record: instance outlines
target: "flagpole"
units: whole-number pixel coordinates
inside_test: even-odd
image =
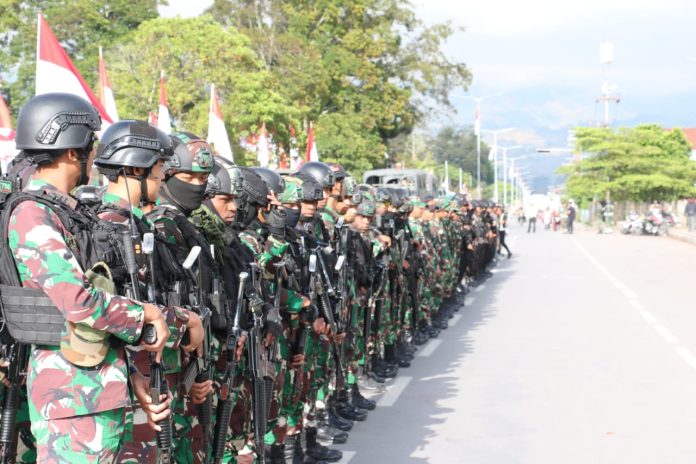
[[[35,95],[38,94],[38,80],[36,77],[39,73],[39,64],[41,36],[41,13],[37,13],[37,33],[36,56],[36,60],[35,81]]]
[[[446,193],[449,193],[449,177],[448,162],[446,159],[445,164],[445,189]]]
[[[214,83],[211,83],[210,101],[209,106],[209,113],[212,113],[214,110]]]

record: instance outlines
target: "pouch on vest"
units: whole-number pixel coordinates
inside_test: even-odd
[[[60,339],[60,346],[61,352],[66,360],[79,367],[94,367],[101,363],[108,353],[110,346],[109,340],[110,334],[104,331],[98,330],[84,324],[65,321],[67,328],[67,333]],[[109,293],[114,294],[116,287],[108,267],[105,263],[99,262],[84,273],[87,278],[94,287]]]
[[[0,304],[6,328],[14,339],[21,343],[54,346],[58,346],[61,341],[61,335],[64,325],[65,319],[49,298],[42,290],[29,288],[4,285],[0,284]]]

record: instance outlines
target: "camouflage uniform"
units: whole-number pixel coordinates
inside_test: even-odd
[[[124,437],[124,445],[119,457],[119,463],[157,463],[158,454],[155,431],[150,428],[147,421],[147,416],[138,403],[135,400],[133,405],[126,410],[126,433]],[[113,194],[106,192],[102,198],[102,204],[98,211],[99,216],[102,220],[130,228],[131,212],[136,220],[143,228],[152,229],[152,224],[146,219],[142,210],[135,206],[130,205],[128,201]],[[173,307],[171,311],[166,311],[170,333],[170,337],[164,349],[176,351],[187,327],[188,312],[185,308]],[[149,376],[149,358],[146,351],[132,348],[127,350],[133,369],[137,369],[145,376]]]
[[[66,360],[58,347],[34,346],[28,368],[29,415],[32,422],[32,431],[37,441],[37,458],[39,462],[111,462],[115,459],[124,431],[123,419],[125,410],[130,404],[128,389],[128,372],[124,348],[109,347],[103,362],[91,369],[79,368]],[[24,287],[42,289],[68,321],[106,332],[129,344],[139,340],[143,324],[143,308],[135,301],[97,289],[89,282],[75,255],[73,236],[49,207],[32,201],[23,201],[11,214],[9,229],[9,245],[17,264],[20,279]],[[44,181],[32,177],[24,190],[50,193],[56,201],[60,201],[72,209],[77,207],[76,201]],[[63,334],[67,337],[67,324]]]

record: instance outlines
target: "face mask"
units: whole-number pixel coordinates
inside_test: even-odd
[[[272,234],[279,237],[283,237],[284,235],[286,220],[286,214],[284,210],[274,208],[269,212],[265,214],[266,222],[269,230]]]
[[[166,186],[173,200],[186,211],[183,212],[189,213],[197,209],[201,206],[205,193],[206,185],[195,185],[182,181],[175,177],[170,177],[166,182]]]
[[[297,224],[300,218],[300,209],[294,209],[286,208],[285,211],[286,217],[285,221],[287,226],[290,228],[294,228]]]

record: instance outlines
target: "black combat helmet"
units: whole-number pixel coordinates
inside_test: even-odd
[[[253,167],[249,169],[251,169],[261,177],[266,183],[269,189],[277,196],[283,193],[285,186],[285,182],[281,176],[276,172],[271,169],[263,167]]]
[[[303,173],[311,176],[324,188],[333,188],[336,178],[333,171],[330,166],[322,162],[314,161],[304,163],[299,169],[297,173]]]
[[[260,175],[248,168],[240,168],[242,180],[240,193],[238,197],[238,202],[237,221],[244,226],[248,226],[256,218],[259,207],[266,207],[268,204],[268,196],[270,191],[266,183]]]
[[[213,171],[209,174],[206,189],[206,195],[210,196],[221,195],[229,195],[238,196],[242,189],[242,173],[240,169],[230,161],[220,157],[216,157]]]
[[[95,132],[101,130],[101,119],[98,112],[91,103],[75,95],[63,93],[48,93],[33,97],[20,111],[18,117],[15,143],[17,149],[42,152],[51,151],[54,156],[67,149],[80,149],[88,147],[93,141]],[[50,161],[51,157],[40,160],[40,162]]]
[[[328,163],[328,165],[334,174],[335,179],[336,181],[340,181],[344,180],[347,176],[347,174],[345,170],[340,164],[336,163]]]
[[[314,177],[308,174],[304,173],[298,173],[293,176],[301,180],[302,182],[302,196],[301,201],[309,202],[322,200],[324,196],[322,185],[316,181]]]
[[[109,127],[104,133],[97,148],[97,152],[94,163],[98,168],[100,173],[107,176],[111,181],[115,181],[123,167],[150,169],[161,159],[167,161],[172,155],[172,143],[170,138],[166,133],[145,121],[129,120],[122,120]]]

